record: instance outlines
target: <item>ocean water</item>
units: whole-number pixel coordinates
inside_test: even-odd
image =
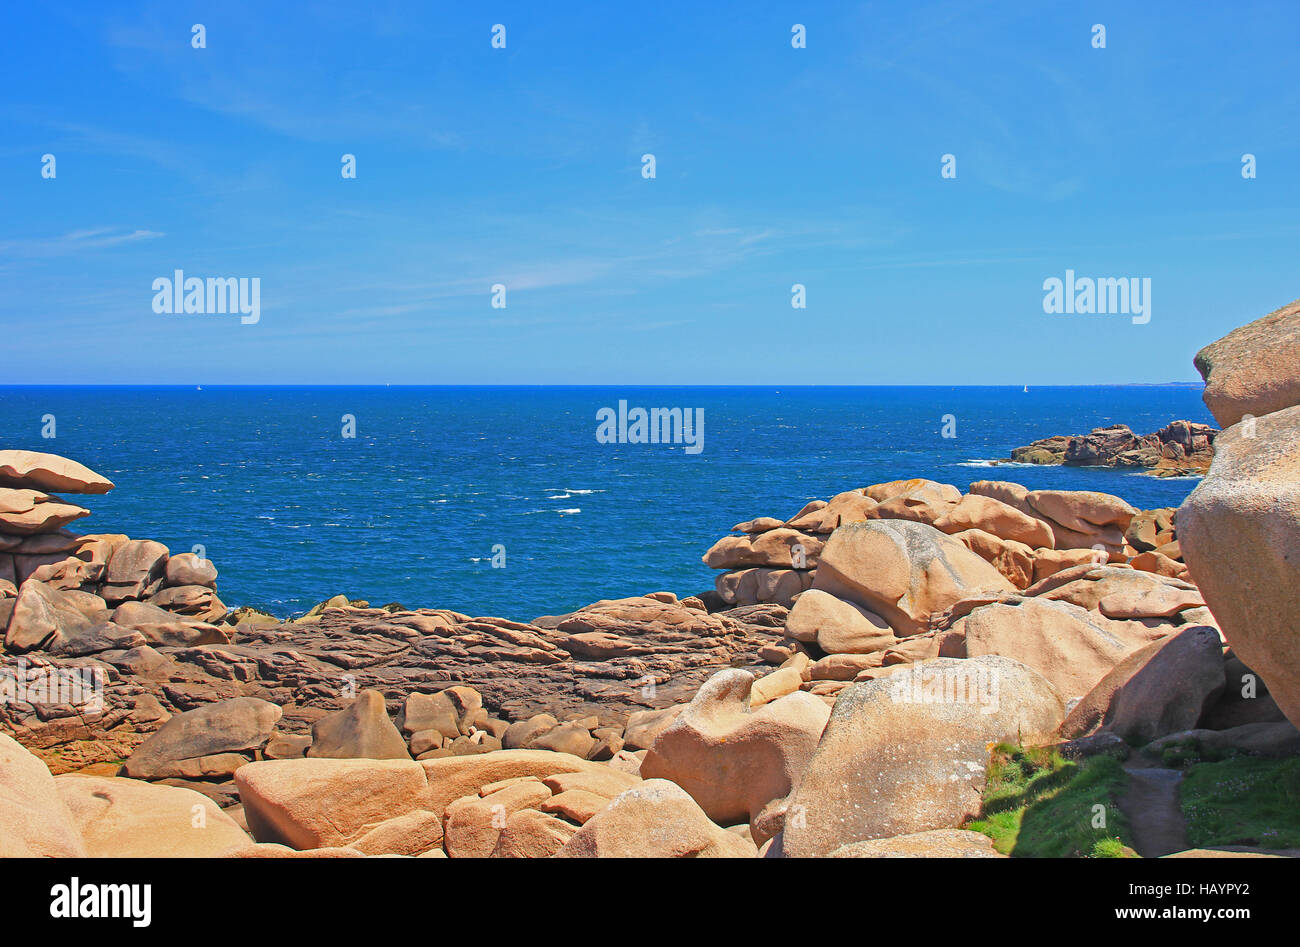
[[[114,532],[163,541],[176,553],[201,545],[219,569],[218,591],[229,606],[254,605],[286,617],[332,595],[525,619],[562,612],[596,600],[666,589],[685,595],[711,588],[714,574],[699,557],[735,523],[761,515],[789,517],[809,500],[899,477],[928,477],[966,487],[975,479],[1013,479],[1033,489],[1093,489],[1117,494],[1140,508],[1179,505],[1196,479],[1163,480],[1112,470],[987,465],[1033,439],[1121,422],[1145,434],[1179,417],[1213,424],[1194,386],[1017,388],[867,387],[855,388],[245,388],[0,388],[0,447],[59,452],[114,479],[116,491],[83,500],[93,515],[72,525],[81,532]],[[596,440],[597,412],[625,400],[631,406],[704,409],[704,450],[692,456],[683,445],[602,444]],[[956,438],[941,437],[945,414],[956,417]],[[342,437],[344,414],[356,417],[356,438]],[[54,415],[55,439],[40,436],[46,415]],[[505,548],[505,568],[492,568],[494,546]]]

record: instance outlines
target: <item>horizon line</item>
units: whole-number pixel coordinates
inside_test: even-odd
[[[95,383],[62,384],[58,383],[0,384],[0,391],[40,389],[119,389],[128,390],[165,389],[194,390],[206,387],[214,389],[355,389],[359,388],[448,389],[626,389],[639,388],[662,389],[727,389],[772,390],[805,389],[966,388],[1027,388],[1050,389],[1148,387],[1205,387],[1204,381],[1169,381],[1059,384],[1005,383],[963,384],[920,383],[863,385],[845,384],[739,384],[693,383],[666,384],[628,382],[614,383],[421,383],[313,383],[309,382],[277,384],[243,383],[152,383],[130,384]]]

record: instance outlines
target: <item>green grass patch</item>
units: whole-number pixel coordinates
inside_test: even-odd
[[[1180,769],[1199,763],[1210,762],[1218,762],[1242,755],[1235,749],[1218,749],[1204,745],[1196,738],[1187,738],[1164,745],[1160,752],[1160,762],[1164,767]]]
[[[980,818],[968,824],[967,828],[989,835],[998,851],[1017,857],[1133,857],[1130,826],[1116,803],[1125,790],[1127,778],[1120,762],[1114,756],[1102,755],[1076,762],[1065,760],[1054,747],[1027,748],[1009,744],[998,744],[992,751]],[[1105,806],[1103,825],[1097,826],[1097,805]]]
[[[1300,758],[1272,759],[1241,756],[1217,762],[1205,762],[1188,766],[1180,789],[1189,842],[1195,847],[1246,845],[1268,848],[1300,848]]]

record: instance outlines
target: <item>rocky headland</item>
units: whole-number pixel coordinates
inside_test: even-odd
[[[964,828],[978,814],[993,744],[1054,745],[1075,758],[1102,752],[1141,753],[1188,737],[1267,756],[1300,753],[1300,676],[1295,638],[1300,597],[1300,308],[1294,305],[1206,349],[1207,401],[1224,428],[1210,474],[1180,509],[1138,510],[1116,496],[1088,491],[1032,491],[1010,481],[978,481],[966,489],[922,479],[869,485],[808,504],[787,519],[764,515],[737,525],[702,555],[719,573],[713,590],[683,597],[661,590],[524,621],[334,597],[292,621],[221,603],[212,562],[119,534],[74,534],[67,527],[88,513],[62,495],[109,492],[112,483],[70,459],[0,450],[0,855],[110,856],[731,857],[999,857],[988,837]]]
[[[1041,465],[1087,466],[1142,469],[1151,476],[1164,477],[1203,475],[1209,470],[1214,454],[1214,440],[1219,431],[1208,425],[1178,419],[1156,432],[1138,436],[1127,425],[1118,424],[1096,429],[1086,435],[1055,435],[1012,450],[1011,457],[1002,459],[999,463],[1025,463]]]

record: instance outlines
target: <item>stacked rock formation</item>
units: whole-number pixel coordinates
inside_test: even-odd
[[[1153,476],[1164,477],[1204,474],[1209,468],[1214,454],[1214,439],[1219,431],[1207,425],[1179,419],[1151,434],[1137,435],[1126,425],[1118,424],[1096,429],[1086,435],[1056,435],[1012,450],[1010,462],[1050,465],[1144,468]]]
[[[113,648],[125,649],[148,644],[193,645],[227,641],[227,634],[209,622],[224,617],[227,610],[215,593],[216,571],[211,562],[188,553],[172,557],[164,544],[115,534],[78,535],[63,528],[90,512],[43,491],[102,494],[114,488],[112,483],[84,466],[56,455],[9,450],[0,452],[0,624],[5,627],[4,648],[9,654],[39,650],[57,655],[78,656]]]
[[[787,521],[765,516],[736,525],[731,536],[722,538],[702,556],[708,567],[725,570],[714,583],[723,603],[739,606],[767,603],[789,606],[800,593],[815,587],[817,570],[828,536],[843,525],[874,520],[900,520],[927,524],[956,540],[995,568],[1005,580],[1021,590],[1063,569],[1082,564],[1114,563],[1175,578],[1186,578],[1171,508],[1139,511],[1113,495],[1087,491],[1030,491],[1018,484],[1001,481],[977,481],[964,496],[954,485],[914,479],[880,484],[839,494],[829,501],[812,501]]]

